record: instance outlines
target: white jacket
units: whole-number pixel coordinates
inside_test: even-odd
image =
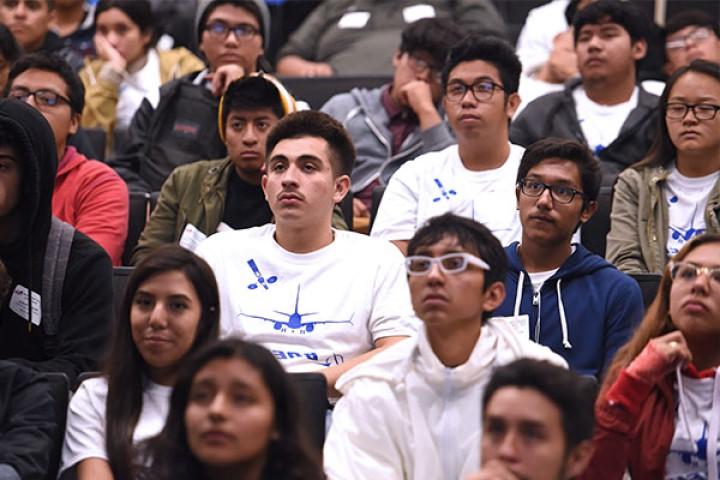
[[[566,361],[548,349],[520,336],[505,319],[489,319],[483,326],[477,343],[467,362],[455,368],[446,368],[432,352],[424,327],[416,336],[398,343],[342,376],[335,386],[344,394],[335,407],[331,428],[324,449],[325,470],[329,480],[395,480],[456,480],[478,470],[481,423],[481,396],[494,368],[522,357],[539,358],[567,367]]]

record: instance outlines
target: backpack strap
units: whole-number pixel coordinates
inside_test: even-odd
[[[58,332],[58,326],[62,311],[62,298],[64,281],[75,229],[70,225],[53,216],[47,242],[44,260],[41,303],[42,313],[42,326],[46,336],[56,336]]]

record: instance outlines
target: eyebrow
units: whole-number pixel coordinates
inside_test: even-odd
[[[491,77],[487,76],[480,76],[475,78],[469,82],[470,85],[485,81],[491,81],[489,82],[500,83]],[[466,83],[461,79],[456,77],[449,80],[447,84],[456,83]]]

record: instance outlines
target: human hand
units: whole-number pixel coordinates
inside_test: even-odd
[[[114,71],[120,74],[124,73],[127,68],[127,61],[117,49],[113,47],[106,37],[96,32],[94,39],[95,48],[98,56],[100,58],[110,65]]]
[[[234,81],[245,76],[245,72],[242,66],[234,64],[227,64],[218,68],[213,72],[209,73],[206,78],[211,82],[211,92],[217,97],[222,96],[225,92],[230,84]]]
[[[669,373],[680,363],[689,363],[692,359],[692,355],[685,339],[680,331],[674,331],[665,335],[650,340],[646,346],[638,356],[633,360],[627,368],[628,372],[637,378],[646,379],[654,383],[659,381]]]
[[[365,204],[361,200],[357,198],[353,198],[353,216],[356,218],[369,217],[369,211]]]
[[[465,478],[465,480],[518,480],[519,477],[514,474],[505,464],[498,460],[490,460],[484,464],[480,471]]]
[[[569,29],[556,35],[553,41],[553,48],[547,61],[538,74],[538,79],[551,83],[562,83],[568,79],[578,75],[577,58],[574,48],[574,43],[572,29]]]
[[[433,101],[431,88],[428,82],[421,80],[412,80],[400,88],[400,97],[406,105],[410,108],[417,114],[424,110],[431,109],[435,110],[435,106]]]
[[[300,68],[300,76],[307,77],[329,77],[334,75],[334,72],[332,68],[329,63],[314,62],[306,61],[304,65]]]

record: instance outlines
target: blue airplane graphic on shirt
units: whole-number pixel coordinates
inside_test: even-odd
[[[457,195],[457,192],[453,189],[446,189],[438,178],[433,178],[434,182],[440,191],[442,197],[433,198],[433,202],[437,202],[441,200],[441,198],[445,198],[446,200],[450,200],[450,195]]]
[[[329,320],[309,321],[303,322],[303,318],[319,313],[315,312],[299,313],[299,301],[300,285],[298,285],[295,303],[294,312],[289,313],[273,310],[275,313],[286,316],[288,320],[280,320],[257,315],[253,315],[242,313],[240,315],[251,318],[258,319],[273,323],[275,330],[280,330],[285,327],[295,330],[300,330],[309,333],[313,332],[316,325],[325,324],[338,324],[347,323],[352,324],[352,314],[349,320]]]

